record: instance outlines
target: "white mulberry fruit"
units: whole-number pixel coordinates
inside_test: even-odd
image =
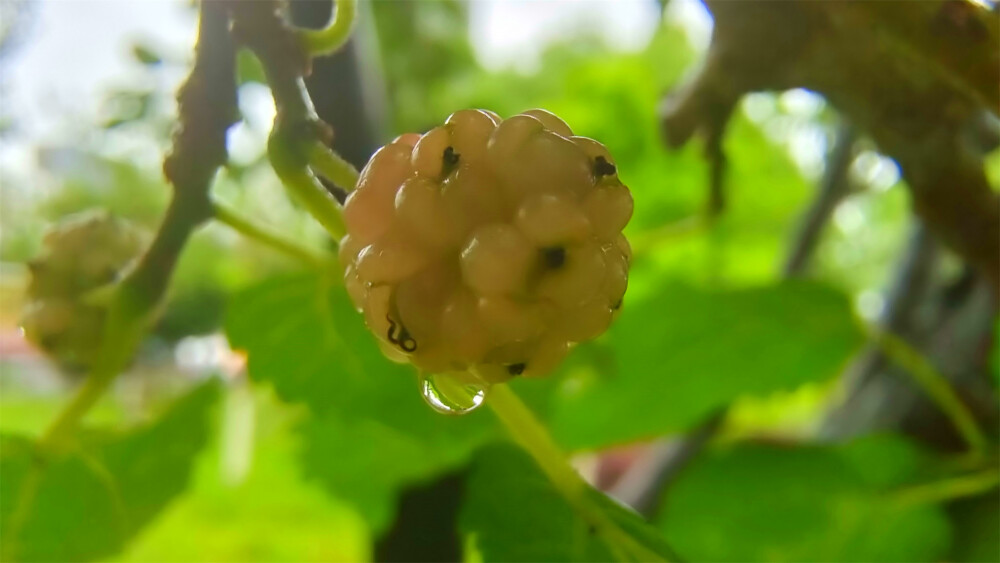
[[[105,306],[87,298],[93,290],[117,282],[144,247],[144,235],[137,227],[104,211],[87,211],[64,218],[45,235],[43,252],[28,264],[31,275],[21,325],[26,339],[38,347],[69,372],[84,371],[92,365],[99,347],[106,310]]]
[[[633,203],[629,190],[619,181],[614,161],[603,145],[591,139],[574,136],[567,123],[547,111],[535,109],[502,121],[491,112],[470,109],[457,112],[425,135],[405,134],[378,151],[362,172],[360,182],[344,204],[348,232],[339,251],[350,296],[391,360],[407,360],[425,373],[454,373],[457,382],[475,378],[487,386],[519,375],[543,376],[555,369],[575,343],[595,338],[607,329],[624,296],[631,252],[621,231],[631,216]]]

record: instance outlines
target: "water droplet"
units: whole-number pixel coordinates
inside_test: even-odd
[[[484,402],[488,386],[473,375],[468,373],[443,373],[424,375],[421,382],[421,390],[423,398],[433,409],[443,414],[456,415],[466,414],[474,410]]]

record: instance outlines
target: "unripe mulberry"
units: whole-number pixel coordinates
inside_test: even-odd
[[[631,252],[621,231],[632,215],[631,192],[619,181],[614,160],[600,142],[574,135],[564,121],[544,110],[531,110],[503,121],[490,112],[463,109],[424,135],[406,134],[379,150],[365,167],[358,184],[344,205],[348,232],[339,251],[348,292],[390,359],[408,361],[424,372],[470,374],[488,385],[519,375],[543,376],[555,369],[575,343],[595,338],[606,330],[623,301]]]
[[[68,371],[80,371],[90,367],[99,348],[106,308],[88,295],[94,290],[117,281],[144,247],[144,237],[138,229],[126,221],[103,211],[88,211],[64,218],[45,235],[43,252],[28,265],[31,274],[22,321],[25,338],[37,346]]]

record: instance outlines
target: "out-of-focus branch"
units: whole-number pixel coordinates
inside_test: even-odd
[[[669,97],[661,110],[669,144],[681,145],[697,130],[712,127],[717,115],[734,105],[743,94],[758,90],[778,90],[800,87],[818,92],[899,163],[912,196],[914,209],[931,231],[990,279],[995,287],[1000,287],[1000,198],[987,184],[980,157],[970,151],[962,140],[986,110],[996,113],[1000,65],[1000,36],[995,13],[960,0],[941,0],[930,2],[742,2],[703,0],[716,18],[712,43],[700,73]]]
[[[849,124],[841,124],[837,131],[834,145],[827,156],[824,171],[815,198],[806,212],[797,232],[792,240],[792,245],[782,272],[786,278],[799,275],[803,272],[819,241],[821,233],[837,206],[849,193],[848,171],[853,155],[853,147],[858,135]]]
[[[317,146],[328,147],[333,137],[333,130],[318,118],[302,81],[311,71],[311,53],[297,30],[288,24],[281,15],[281,3],[277,0],[258,0],[250,2],[233,2],[229,4],[232,18],[233,33],[237,40],[248,47],[261,61],[275,102],[277,113],[268,144],[268,154],[273,168],[285,186],[326,229],[334,239],[340,240],[345,231],[340,207],[333,195],[326,189],[309,168],[311,157]],[[352,186],[340,186],[351,190]]]
[[[651,517],[656,514],[665,491],[678,475],[709,443],[721,426],[725,418],[725,410],[712,415],[703,423],[686,435],[678,439],[661,441],[657,443],[640,459],[633,463],[608,494],[630,506],[644,516]]]
[[[146,329],[157,311],[180,253],[190,234],[211,216],[212,210],[208,194],[211,182],[218,168],[226,162],[226,131],[237,119],[235,64],[235,50],[229,35],[227,15],[222,5],[216,2],[204,2],[202,6],[194,67],[178,94],[179,125],[174,135],[171,152],[164,160],[163,171],[173,190],[173,197],[154,240],[134,269],[126,275],[115,291],[109,306],[100,350],[88,380],[43,436],[42,447],[59,445],[67,439],[83,416],[101,395],[106,387],[127,364]]]

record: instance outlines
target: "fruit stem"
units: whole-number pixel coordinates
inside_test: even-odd
[[[587,493],[590,486],[566,461],[566,457],[544,426],[508,385],[498,384],[490,390],[486,402],[517,444],[530,454],[555,487],[565,499],[588,523],[594,527],[613,551],[627,554],[637,561],[664,561],[663,557],[644,546],[623,530],[607,515],[603,508],[596,504]]]
[[[297,139],[285,133],[279,124],[275,126],[268,143],[268,155],[274,170],[286,188],[327,231],[335,241],[339,241],[346,232],[341,207],[334,197],[319,181],[308,168],[304,158],[300,160],[296,150]]]
[[[225,224],[244,236],[301,261],[313,267],[323,267],[329,260],[317,252],[304,246],[268,227],[241,215],[229,205],[220,201],[216,200],[212,202],[214,218],[220,222]]]
[[[983,456],[987,448],[987,440],[978,426],[973,415],[964,402],[959,397],[948,380],[928,359],[899,336],[887,331],[871,327],[859,321],[868,338],[872,342],[892,361],[901,367],[927,396],[948,418],[970,448],[970,453],[978,458]]]
[[[331,54],[341,48],[347,41],[351,33],[357,11],[357,0],[337,0],[335,4],[335,12],[332,16],[331,20],[325,28],[319,30],[307,29],[299,29],[297,32],[308,52],[314,56],[322,56]]]
[[[347,192],[353,191],[358,183],[359,173],[356,168],[337,153],[322,143],[317,141],[312,148],[309,155],[309,163],[317,172]]]

